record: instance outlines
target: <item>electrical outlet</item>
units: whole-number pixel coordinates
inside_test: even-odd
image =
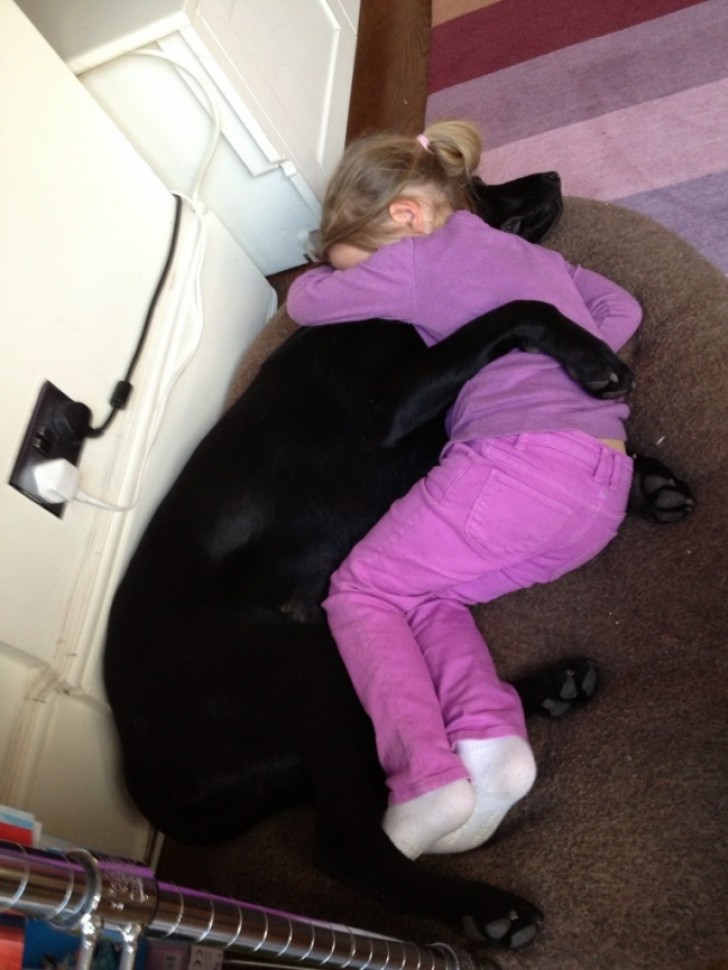
[[[64,459],[77,466],[91,417],[91,411],[86,405],[71,399],[47,380],[42,387],[18,454],[9,484],[58,517],[62,515],[66,503],[50,503],[42,499],[37,492],[34,473],[36,467],[46,461],[58,458]]]

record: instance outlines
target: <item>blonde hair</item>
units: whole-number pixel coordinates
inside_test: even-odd
[[[480,162],[482,143],[478,129],[470,122],[458,120],[434,122],[425,129],[424,136],[411,137],[390,133],[378,133],[357,139],[348,146],[329,183],[324,200],[318,242],[318,256],[324,260],[332,244],[343,242],[373,252],[393,237],[388,221],[390,204],[397,198],[417,195],[418,190],[432,190],[450,210],[471,208],[467,187]]]

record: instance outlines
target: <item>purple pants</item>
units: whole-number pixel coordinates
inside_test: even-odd
[[[632,460],[580,431],[523,434],[447,445],[439,464],[391,508],[381,521],[358,543],[333,577],[325,607],[330,626],[357,692],[375,727],[379,758],[388,780],[391,804],[405,801],[468,775],[453,747],[455,741],[526,735],[522,705],[514,689],[499,679],[487,648],[468,607],[538,583],[547,583],[589,561],[611,541],[624,517],[632,476]]]

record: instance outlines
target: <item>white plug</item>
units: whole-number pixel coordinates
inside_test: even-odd
[[[38,496],[47,503],[56,504],[72,501],[78,493],[79,479],[79,469],[66,459],[59,458],[40,463],[33,469],[33,474]]]
[[[42,463],[36,466],[33,471],[35,485],[38,497],[49,504],[56,504],[69,502],[75,500],[110,511],[119,512],[129,511],[135,507],[136,502],[129,506],[111,505],[85,493],[79,486],[80,474],[78,468],[66,459],[54,459]]]

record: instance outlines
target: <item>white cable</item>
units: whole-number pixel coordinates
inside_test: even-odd
[[[126,506],[113,505],[89,495],[79,488],[75,496],[75,500],[85,504],[88,504],[108,511],[117,512],[125,512],[130,511],[134,508],[136,503]]]
[[[191,70],[175,58],[159,50],[151,48],[141,48],[137,50],[126,52],[122,56],[144,56],[166,61],[193,81],[208,103],[213,123],[212,133],[205,153],[202,157],[195,180],[190,191],[190,198],[198,203],[200,188],[214,156],[222,133],[222,116],[218,98],[206,82],[199,77]]]

